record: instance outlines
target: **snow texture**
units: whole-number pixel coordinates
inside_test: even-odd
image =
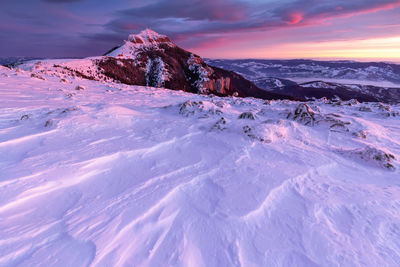
[[[178,91],[87,80],[78,76],[58,77],[50,72],[36,73],[40,69],[63,62],[43,62],[37,70],[34,63],[24,70],[0,69],[0,200],[0,266],[398,266],[400,259],[400,173],[399,169],[400,141],[399,105],[318,100],[305,103],[197,95]],[[343,130],[331,130],[334,123],[343,123]],[[34,72],[44,78],[30,77]],[[90,65],[90,59],[81,62]]]

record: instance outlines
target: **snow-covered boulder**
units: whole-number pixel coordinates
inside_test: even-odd
[[[396,157],[391,153],[375,147],[371,146],[367,146],[361,149],[347,150],[340,150],[339,153],[344,155],[350,157],[360,160],[364,163],[383,168],[390,170],[394,170],[396,169],[393,162],[396,160]]]
[[[187,117],[191,116],[206,117],[217,115],[221,115],[223,113],[220,108],[213,103],[209,101],[193,101],[189,100],[179,105],[178,104],[179,110],[179,114],[180,114]]]
[[[316,123],[317,117],[318,116],[319,117],[314,110],[313,111],[309,105],[305,103],[300,103],[293,112],[290,112],[287,116],[288,119],[291,119],[299,122],[305,125],[308,125],[312,126]]]

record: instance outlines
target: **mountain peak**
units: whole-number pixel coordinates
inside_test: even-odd
[[[105,54],[108,56],[117,57],[132,58],[136,58],[137,54],[150,49],[155,50],[159,50],[161,46],[176,47],[176,45],[165,35],[160,34],[150,29],[146,29],[137,34],[130,34],[127,41],[124,41],[124,44],[120,46],[113,49]]]
[[[166,36],[158,33],[150,29],[146,29],[137,34],[133,34],[129,35],[128,40],[129,41],[136,44],[150,45],[154,44],[165,43],[171,43],[171,40]]]

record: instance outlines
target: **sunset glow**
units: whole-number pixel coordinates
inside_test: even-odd
[[[390,37],[388,38],[381,38],[361,40],[336,41],[326,42],[312,42],[288,43],[271,46],[267,46],[263,48],[259,48],[243,53],[239,53],[232,55],[228,54],[221,56],[228,58],[272,58],[283,59],[296,58],[347,59],[374,60],[384,60],[400,62],[400,37]]]
[[[157,0],[142,2],[121,0],[113,1],[77,0],[60,0],[22,1],[3,0],[0,12],[0,38],[8,42],[0,42],[0,56],[30,56],[45,57],[90,56],[102,54],[119,43],[129,34],[148,28],[167,35],[179,45],[204,57],[215,58],[326,58],[400,61],[400,0],[367,1],[362,0],[348,1],[341,0],[327,1],[292,0],[280,1],[260,0],[254,1],[216,0]]]

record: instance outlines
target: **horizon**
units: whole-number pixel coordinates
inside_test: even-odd
[[[23,0],[16,2],[9,0],[3,0],[0,19],[0,37],[9,41],[0,43],[0,57],[24,57],[59,58],[99,56],[114,46],[122,44],[129,34],[148,28],[170,37],[176,44],[205,58],[224,59],[279,59],[346,60],[400,63],[400,0],[369,1],[356,0],[351,2],[340,0],[316,3],[310,0],[262,1],[249,1],[223,0],[213,1],[153,0],[146,3],[131,3],[125,0],[118,0],[111,3],[92,0]]]
[[[204,59],[211,60],[269,60],[286,61],[305,60],[327,62],[337,62],[344,61],[364,63],[380,63],[393,64],[400,65],[400,59],[390,60],[390,59],[372,58],[245,58],[247,57],[239,58],[220,58],[204,57]],[[81,57],[43,57],[21,56],[13,56],[9,57],[0,57],[0,59],[23,59],[27,58],[29,60],[53,59],[74,59],[74,58],[78,59],[85,58],[95,57],[97,56]]]

